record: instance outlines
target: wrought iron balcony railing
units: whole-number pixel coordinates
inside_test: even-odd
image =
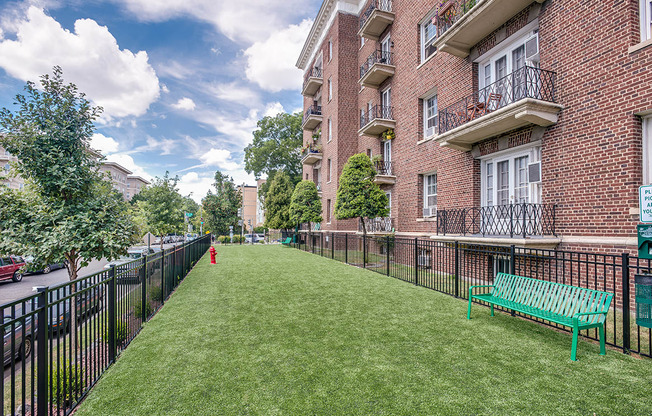
[[[376,50],[369,56],[365,62],[360,68],[360,78],[363,78],[366,73],[373,67],[373,65],[378,63],[388,65],[393,65],[393,53],[389,51]]]
[[[321,154],[322,152],[320,146],[314,145],[310,145],[303,149],[302,148],[301,157],[302,159],[309,154]]]
[[[393,120],[393,107],[389,106],[376,105],[369,110],[361,116],[360,124],[360,128],[362,128],[374,120],[377,119]]]
[[[308,108],[304,114],[303,120],[305,123],[305,121],[308,117],[312,115],[316,115],[321,116],[322,114],[322,107],[319,105],[314,105],[309,107]]]
[[[305,77],[304,79],[303,88],[305,89],[306,84],[309,82],[310,78],[321,78],[323,77],[322,72],[322,68],[318,67],[312,67]]]
[[[367,233],[388,233],[393,232],[394,228],[394,223],[393,218],[387,217],[372,218],[374,219],[366,218],[364,219],[364,223]],[[359,231],[362,232],[362,223],[359,222]]]
[[[373,12],[376,9],[388,12],[392,12],[392,0],[372,0],[367,8],[364,12],[360,17],[359,28],[363,27]]]
[[[392,170],[391,161],[376,161],[375,164],[375,168],[378,175],[384,175],[391,176],[392,174]]]
[[[525,238],[529,236],[556,236],[555,223],[556,205],[520,203],[516,204],[441,210],[437,210],[437,234],[443,235],[450,234],[492,236],[507,236],[511,237],[518,236]]]
[[[464,15],[470,11],[476,4],[478,0],[451,0],[447,1],[442,1],[438,9],[436,18],[438,35],[440,36],[445,32],[457,21]]]
[[[523,99],[530,98],[556,103],[556,96],[555,83],[556,73],[529,66],[524,66],[490,85],[466,97],[445,109],[439,111],[439,134],[444,133],[475,119]]]

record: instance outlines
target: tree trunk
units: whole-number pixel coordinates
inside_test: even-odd
[[[70,284],[70,296],[71,294],[69,313],[70,317],[69,328],[72,339],[76,339],[73,332],[77,330],[77,296],[75,295],[76,291],[76,284]],[[78,268],[79,256],[74,249],[72,251],[66,254],[65,256],[68,261],[67,269],[69,276],[69,280],[72,282],[78,278],[79,266]],[[64,326],[65,324],[65,316],[64,318]],[[65,314],[65,307],[64,309],[64,316]],[[63,296],[66,296],[65,292]],[[76,345],[74,347],[76,351]]]

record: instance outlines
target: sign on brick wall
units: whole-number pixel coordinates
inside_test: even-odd
[[[641,186],[639,189],[639,197],[640,217],[640,221],[644,223],[652,223],[652,185],[648,185],[646,186]]]

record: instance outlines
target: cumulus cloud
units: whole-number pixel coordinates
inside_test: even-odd
[[[180,177],[178,184],[179,191],[183,195],[190,195],[196,202],[200,203],[202,198],[206,195],[208,191],[212,186],[214,179],[213,174],[209,173],[202,173],[201,175],[194,171],[192,171]]]
[[[126,49],[121,49],[107,27],[98,25],[93,19],[78,19],[74,25],[74,33],[65,29],[53,18],[46,15],[42,9],[32,6],[27,9],[25,16],[10,23],[3,21],[4,30],[16,34],[15,40],[5,38],[0,43],[0,65],[10,76],[25,81],[29,80],[36,81],[40,75],[51,72],[53,66],[58,65],[63,68],[66,81],[75,83],[95,104],[104,107],[106,118],[144,115],[152,103],[158,99],[160,92],[158,77],[148,61],[148,54],[144,51],[133,53]]]
[[[227,170],[235,170],[239,168],[239,164],[231,160],[231,152],[225,149],[220,149],[212,148],[199,156],[199,160],[207,167],[216,167]]]
[[[187,97],[186,97],[179,99],[177,103],[172,105],[175,109],[190,111],[195,110],[196,106],[193,100]]]
[[[95,133],[91,138],[90,144],[92,149],[98,151],[104,155],[116,152],[118,151],[119,145],[117,141],[111,137],[104,136],[104,135],[99,133]]]
[[[265,111],[263,115],[266,117],[273,117],[281,113],[285,112],[283,105],[279,102],[275,102],[273,103],[269,103],[266,107]]]
[[[289,89],[299,90],[302,85],[302,72],[294,65],[312,25],[312,20],[304,20],[298,25],[291,25],[274,33],[266,40],[257,42],[243,52],[247,61],[245,74],[249,80],[267,91],[274,92]]]
[[[305,0],[248,0],[246,6],[241,2],[230,0],[112,0],[122,4],[139,19],[146,21],[163,21],[182,16],[189,16],[212,24],[222,33],[230,39],[238,42],[251,43],[266,38],[280,27],[284,27],[291,21],[305,13]]]

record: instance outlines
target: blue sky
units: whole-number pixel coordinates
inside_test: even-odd
[[[26,80],[37,81],[39,76],[50,72],[54,65],[62,66],[66,81],[75,83],[93,103],[105,108],[102,119],[96,123],[97,129],[92,145],[114,161],[147,178],[163,175],[167,170],[181,178],[180,190],[198,200],[209,190],[215,170],[220,170],[234,177],[237,183],[253,183],[254,178],[243,171],[243,149],[251,140],[257,119],[283,111],[292,112],[302,108],[300,89],[302,74],[294,66],[322,0],[134,0],[40,0],[0,1],[0,107],[13,108],[13,97],[21,92]]]

